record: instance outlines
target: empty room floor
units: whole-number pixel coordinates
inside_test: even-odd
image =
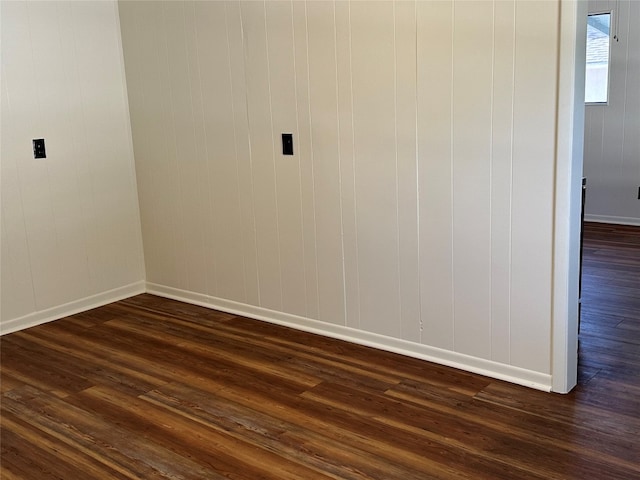
[[[1,338],[2,414],[0,478],[7,479],[349,479],[640,479],[640,228],[587,223],[585,230],[585,249],[579,385],[568,395],[550,394],[401,356],[145,294]]]

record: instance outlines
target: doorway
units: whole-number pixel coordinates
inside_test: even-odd
[[[640,43],[640,4],[627,0],[618,0],[610,2],[590,0],[588,4],[587,28],[584,161],[584,175],[589,179],[586,221],[584,230],[585,242],[583,278],[582,313],[579,338],[579,384],[585,384],[604,375],[615,378],[614,371],[628,369],[639,371],[635,352],[639,351],[638,327],[640,311],[637,288],[640,283],[640,201],[640,143],[635,132],[640,131],[640,104],[637,93],[640,82],[640,70],[635,66],[640,60],[640,54],[635,46]]]
[[[604,385],[608,388],[621,388],[636,383],[640,372],[640,226],[635,226],[590,222],[586,222],[584,229],[583,285],[579,345],[578,386],[590,384]]]

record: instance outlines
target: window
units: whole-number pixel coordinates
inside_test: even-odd
[[[588,15],[587,30],[586,56],[585,95],[585,103],[606,104],[608,101],[609,58],[610,50],[610,27],[611,13],[602,13]]]

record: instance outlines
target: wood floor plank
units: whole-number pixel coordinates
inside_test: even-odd
[[[415,389],[406,389],[401,386],[390,390],[386,394],[396,399],[441,413],[451,418],[456,418],[466,425],[482,426],[498,432],[508,432],[508,435],[525,440],[533,439],[537,442],[554,448],[583,453],[596,452],[601,455],[606,451],[612,452],[608,460],[612,463],[630,467],[637,463],[637,458],[634,452],[628,449],[628,442],[621,440],[617,434],[603,432],[601,437],[595,438],[591,429],[585,428],[574,423],[571,432],[566,431],[563,424],[556,420],[544,417],[535,417],[527,413],[515,411],[511,409],[502,409],[474,399],[468,402],[459,402],[453,405],[431,395],[426,398],[421,393],[417,394]],[[606,438],[605,446],[601,441]]]
[[[143,434],[146,440],[168,447],[172,452],[187,457],[192,456],[215,471],[221,473],[222,477],[245,478],[264,478],[269,475],[284,479],[313,478],[323,479],[330,478],[309,468],[305,465],[290,461],[276,453],[267,450],[243,437],[232,435],[216,423],[203,424],[183,415],[178,414],[141,398],[133,399],[116,391],[102,387],[94,387],[84,392],[78,400],[78,406],[90,403],[92,412],[111,423],[125,419],[129,429],[134,429],[134,433]]]
[[[62,443],[41,431],[35,431],[27,424],[5,410],[0,421],[2,426],[2,443],[11,450],[10,456],[16,461],[22,463],[26,461],[30,462],[34,457],[38,459],[37,464],[50,471],[39,471],[39,478],[49,478],[53,473],[53,478],[79,478],[84,477],[99,478],[130,479],[134,477],[126,472],[122,473],[112,469],[91,457],[72,447]],[[30,450],[35,448],[35,452]]]
[[[444,413],[415,408],[409,404],[393,399],[367,394],[342,386],[322,384],[303,394],[337,408],[356,410],[363,416],[388,424],[395,425],[400,429],[419,433],[433,442],[444,437],[449,448],[462,448],[481,456],[487,451],[491,452],[491,459],[519,468],[524,471],[539,471],[547,478],[556,478],[553,469],[553,464],[558,462],[568,455],[584,455],[589,450],[563,448],[562,442],[544,442],[532,424],[528,435],[518,435],[518,429],[506,423],[490,422],[479,416],[468,416],[464,419],[454,410]],[[611,462],[610,472],[619,467],[621,478],[629,474],[630,465],[623,461]],[[589,467],[589,459],[581,460],[581,469]],[[546,465],[539,465],[540,455],[547,459]],[[513,451],[519,452],[518,456],[512,455]],[[592,454],[600,451],[593,449]]]
[[[579,385],[568,395],[549,394],[379,350],[144,294],[0,338],[1,479],[128,479],[419,480],[640,479],[640,228],[586,223],[581,333],[579,339]]]
[[[273,416],[232,401],[202,392],[196,393],[192,387],[173,384],[145,395],[145,399],[190,417],[207,424],[221,424],[225,430],[243,438],[249,439],[260,447],[299,462],[308,464],[318,471],[323,471],[335,478],[345,478],[345,462],[336,462],[336,455],[322,455],[320,451],[311,452],[309,447],[302,449],[300,442],[287,440],[296,435],[307,442],[311,440],[320,444],[335,445],[335,438],[320,435],[302,424],[296,424],[289,421],[290,415]],[[380,469],[367,459],[359,465],[352,460],[358,456],[355,450],[340,444],[339,448],[342,456],[347,456],[351,461],[347,463],[350,469],[357,469],[361,474],[368,470],[381,475]],[[384,468],[386,474],[389,473],[390,466],[385,463]],[[347,478],[361,478],[350,476]]]
[[[137,441],[116,425],[107,425],[98,418],[88,418],[87,414],[67,403],[60,403],[56,397],[48,396],[29,387],[26,387],[20,391],[15,390],[3,398],[2,406],[3,412],[9,412],[29,424],[34,432],[40,432],[55,438],[63,445],[67,445],[80,453],[91,457],[122,474],[131,478],[144,478],[155,479],[166,478],[165,473],[173,474],[175,470],[170,463],[171,451],[163,451],[148,442]],[[42,465],[32,457],[26,457],[27,465],[32,465],[33,472],[23,478],[38,478],[39,470],[47,468],[46,464]],[[179,461],[175,466],[180,469],[189,464],[188,457]]]

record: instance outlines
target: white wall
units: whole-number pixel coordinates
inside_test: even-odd
[[[552,259],[559,7],[555,2],[444,2],[125,2],[119,3],[140,199],[148,288],[153,292],[414,355],[542,388],[550,388]],[[293,132],[295,156],[281,156],[280,133]]]
[[[586,218],[589,220],[640,225],[640,201],[637,196],[640,182],[640,2],[633,0],[606,1],[589,0],[589,12],[594,13],[613,11],[612,35],[617,32],[620,41],[610,40],[609,105],[586,105],[584,173],[587,178]]]
[[[1,328],[4,333],[62,316],[142,291],[144,276],[139,219],[117,7],[115,2],[21,2],[1,2],[2,59],[1,232]],[[34,160],[31,141],[35,138],[45,138],[48,158]]]

